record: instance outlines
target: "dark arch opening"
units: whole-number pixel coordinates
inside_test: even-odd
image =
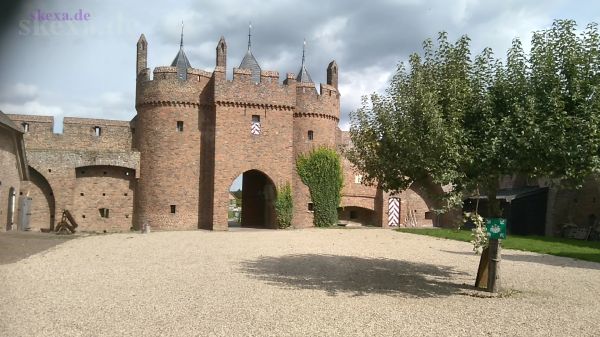
[[[46,178],[33,167],[29,166],[30,178],[30,182],[33,186],[29,187],[29,195],[32,199],[30,224],[31,222],[31,227],[48,228],[52,231],[54,229],[55,219],[55,200],[52,188]]]
[[[230,190],[229,225],[233,227],[237,225],[242,227],[257,228],[277,228],[276,223],[276,217],[274,205],[276,194],[276,189],[274,184],[268,176],[259,170],[248,170],[241,174],[232,184]],[[238,213],[232,212],[235,202],[235,198],[241,197],[241,202],[237,201],[237,205],[241,204],[241,209],[237,208]]]
[[[345,225],[377,226],[377,221],[376,212],[370,209],[356,206],[346,206],[338,208],[338,215],[339,223]]]

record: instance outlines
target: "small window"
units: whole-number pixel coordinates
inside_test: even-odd
[[[361,184],[362,182],[362,175],[355,175],[354,180],[355,184]]]
[[[106,196],[106,193],[102,193],[102,196]]]
[[[50,169],[48,169],[48,172],[51,173],[53,171]]]
[[[350,211],[350,219],[357,219],[357,212],[355,211]]]
[[[314,211],[314,205],[311,201],[311,203],[308,203],[307,207],[308,211]]]
[[[94,126],[93,131],[94,129],[94,135],[98,137],[100,137],[102,133],[102,128],[98,126]]]
[[[84,196],[84,193],[80,193],[80,196]]]
[[[124,196],[128,196],[128,193],[124,193]]]
[[[177,131],[179,132],[183,132],[183,130],[184,122],[182,121],[177,121],[176,128]]]
[[[24,133],[29,132],[29,123],[25,122],[22,123],[23,131],[26,132]]]
[[[260,116],[258,115],[252,115],[251,134],[256,135],[260,135],[261,131]]]
[[[86,215],[82,215],[82,218],[86,218]]]
[[[176,212],[176,205],[170,205],[170,213],[175,214]]]
[[[311,142],[314,138],[314,134],[313,130],[309,130],[308,133],[308,140],[311,140]]]
[[[100,208],[99,211],[101,217],[104,218],[109,218],[109,209],[107,208]]]

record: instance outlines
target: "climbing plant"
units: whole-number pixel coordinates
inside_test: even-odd
[[[323,146],[314,149],[308,153],[299,155],[296,161],[297,171],[303,183],[308,187],[313,205],[314,215],[314,225],[318,227],[326,227],[334,224],[338,221],[337,211],[341,198],[341,191],[343,184],[343,178],[341,164],[339,154],[334,150]]]
[[[293,202],[290,184],[287,183],[278,187],[277,195],[275,203],[275,207],[277,218],[277,224],[280,229],[282,229],[290,227],[292,221],[293,211]]]

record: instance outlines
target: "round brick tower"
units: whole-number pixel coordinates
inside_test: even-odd
[[[201,139],[201,134],[204,110],[201,106],[201,94],[209,81],[212,74],[192,68],[183,49],[183,33],[180,48],[170,67],[155,67],[151,80],[147,66],[147,43],[145,37],[141,36],[137,44],[136,101],[137,116],[135,126],[136,147],[140,152],[140,172],[135,195],[135,206],[134,227],[138,229],[146,222],[154,228],[173,230],[198,228]]]
[[[305,66],[304,50],[303,52],[302,65],[296,79],[297,83],[296,92],[296,110],[294,114],[294,130],[293,139],[295,156],[309,151],[315,147],[323,145],[331,148],[335,148],[340,109],[340,96],[337,88],[338,68],[334,60],[330,63],[327,70],[327,85],[321,84],[319,94]],[[295,206],[294,211],[294,226],[299,227],[307,227],[313,225],[313,215],[309,205],[311,201],[308,189],[301,181],[298,175],[294,173],[293,184],[293,194]]]

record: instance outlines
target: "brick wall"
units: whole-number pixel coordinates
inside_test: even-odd
[[[0,126],[0,231],[5,231],[8,225],[13,223],[16,230],[17,216],[17,200],[20,190],[20,178],[18,166],[16,146],[15,132]],[[11,187],[14,188],[15,198],[15,205],[12,219],[9,219],[11,212],[9,212],[9,194]]]
[[[126,121],[65,117],[63,123],[63,133],[59,134],[53,133],[53,117],[29,115],[18,115],[10,114],[9,117],[18,125],[29,124],[29,131],[24,134],[24,138],[27,149],[81,150],[86,149],[113,151],[119,150],[123,151],[132,149],[132,139],[130,123]],[[96,136],[96,127],[100,128],[100,135]]]
[[[55,201],[53,192],[47,180],[36,170],[30,167],[29,169],[30,177],[30,181],[26,182],[22,182],[22,190],[23,194],[32,198],[30,209],[30,227],[32,231],[38,231],[43,228],[52,228],[55,223]]]
[[[133,169],[110,166],[85,166],[76,168],[75,177],[76,175],[73,197],[73,204],[71,213],[79,225],[79,231],[127,231],[132,227],[133,211],[133,196],[135,180]],[[108,209],[108,217],[101,216],[100,209]]]
[[[136,100],[137,118],[135,122],[137,147],[141,154],[139,179],[136,192],[135,228],[140,228],[143,223],[148,222],[153,228],[174,230],[198,228],[198,215],[200,207],[199,194],[201,143],[201,134],[206,117],[200,101],[210,79],[202,71],[188,71],[188,81],[181,81],[176,78],[176,69],[172,67],[159,67],[154,70],[154,79],[150,81],[138,80]],[[178,131],[178,121],[183,123],[183,131]],[[171,205],[175,206],[174,213],[171,209]]]

